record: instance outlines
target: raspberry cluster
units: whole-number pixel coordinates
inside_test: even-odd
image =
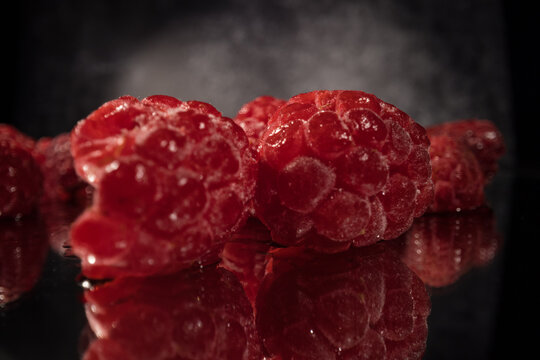
[[[274,252],[268,271],[261,284],[256,303],[256,324],[267,356],[278,359],[409,359],[420,359],[425,351],[427,332],[427,320],[431,307],[429,297],[421,280],[401,262],[394,252],[385,243],[359,248],[354,248],[338,254],[326,254],[316,253],[297,248],[284,249]]]
[[[140,278],[122,278],[99,286],[85,293],[87,320],[97,337],[85,353],[83,360],[152,359],[161,360],[177,359],[194,360],[257,360],[262,359],[251,307],[238,281],[233,274],[223,269],[210,266],[200,270],[187,270],[174,274]]]
[[[432,168],[432,177],[434,185],[434,200],[429,209],[432,212],[439,212],[469,210],[474,209],[484,204],[484,187],[491,180],[497,169],[497,161],[504,154],[505,148],[500,132],[493,123],[487,120],[469,119],[446,123],[428,128],[427,133],[431,143],[430,153]]]
[[[74,224],[71,230],[73,252],[82,259],[83,272],[89,277],[100,278],[170,272],[199,263],[204,264],[217,261],[225,241],[237,231],[247,217],[255,185],[256,163],[246,135],[232,120],[224,117],[211,105],[197,101],[183,102],[171,97],[157,95],[140,100],[127,96],[106,103],[76,125],[71,136],[71,148],[78,174],[95,187],[94,204]]]
[[[320,242],[333,243],[341,250],[352,244],[358,246],[370,244],[382,239],[393,239],[400,235],[411,225],[414,218],[423,214],[432,201],[433,194],[430,159],[428,151],[429,142],[425,130],[402,111],[370,94],[359,91],[315,91],[295,96],[275,112],[262,136],[259,149],[260,165],[255,204],[256,215],[269,227],[276,242],[286,245],[310,244],[307,239],[321,238]],[[317,248],[336,248],[331,245]]]

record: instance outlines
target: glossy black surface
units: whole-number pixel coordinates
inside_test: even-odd
[[[538,274],[539,173],[537,143],[533,128],[537,115],[535,103],[538,99],[538,55],[531,51],[537,34],[532,11],[513,2],[489,1],[362,1],[316,2],[299,1],[255,2],[230,1],[200,3],[161,0],[150,3],[116,2],[114,6],[106,2],[24,1],[16,4],[15,25],[4,31],[10,39],[8,76],[9,90],[4,121],[37,138],[69,131],[75,122],[107,100],[125,94],[144,96],[159,93],[211,102],[229,116],[245,102],[264,93],[282,97],[317,88],[350,88],[369,91],[403,109],[424,126],[464,117],[488,117],[501,128],[510,149],[501,162],[501,170],[487,190],[489,204],[495,213],[496,223],[503,240],[493,260],[484,266],[471,268],[450,285],[430,290],[433,310],[428,320],[429,332],[425,359],[491,359],[526,358],[539,337],[537,299],[534,295]],[[30,292],[0,311],[0,360],[79,359],[86,323],[77,276],[79,271],[77,261],[50,250],[40,279]]]

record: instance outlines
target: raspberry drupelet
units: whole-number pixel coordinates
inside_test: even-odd
[[[140,100],[127,96],[106,103],[77,125],[71,133],[72,152],[77,173],[95,187],[94,204],[75,223],[71,230],[73,252],[82,259],[83,274],[97,278],[170,272],[198,263],[216,262],[226,239],[239,229],[247,217],[255,186],[256,162],[245,133],[230,119],[224,117],[211,105],[195,101],[184,102],[168,96],[157,95]]]
[[[362,91],[328,91],[320,90],[294,96],[273,115],[262,137],[259,149],[260,167],[255,202],[256,215],[271,229],[273,240],[284,245],[304,244],[312,247],[312,239],[319,239],[318,249],[324,251],[323,242],[337,244],[341,251],[351,245],[360,246],[371,244],[381,239],[393,239],[400,235],[411,225],[414,218],[423,214],[432,200],[433,192],[430,160],[428,151],[429,143],[425,129],[396,107]],[[329,245],[328,250],[337,247]]]

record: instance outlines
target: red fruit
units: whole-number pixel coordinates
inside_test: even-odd
[[[468,146],[477,158],[480,166],[483,173],[485,182],[487,182],[493,177],[497,170],[498,166],[497,162],[505,151],[505,144],[501,133],[494,123],[488,120],[470,119],[444,123],[427,129],[428,136],[445,135],[452,137]]]
[[[370,94],[359,91],[315,91],[293,97],[275,112],[262,136],[259,149],[260,167],[255,203],[256,214],[269,228],[275,241],[284,245],[304,244],[324,251],[323,242],[339,244],[328,246],[329,252],[352,245],[359,246],[371,244],[381,239],[396,238],[411,225],[413,218],[422,215],[432,200],[433,192],[428,149],[429,143],[425,130],[402,111]],[[318,245],[310,244],[309,239],[317,239]]]
[[[249,102],[244,104],[233,119],[236,123],[242,127],[249,139],[251,144],[255,149],[259,144],[259,139],[266,128],[268,122],[277,109],[286,103],[286,101],[281,99],[275,98],[271,96],[260,96]]]
[[[127,96],[105,104],[77,125],[72,134],[72,147],[77,171],[95,186],[94,206],[76,221],[72,229],[72,244],[74,253],[82,259],[83,272],[86,276],[100,278],[127,275],[144,275],[176,271],[198,262],[203,263],[216,262],[226,240],[241,227],[248,215],[255,186],[256,163],[246,137],[241,128],[229,119],[222,117],[211,105],[195,101],[185,102],[166,96],[153,96],[139,101]]]
[[[70,135],[65,133],[52,138],[41,138],[36,145],[36,151],[42,156],[41,167],[44,178],[44,195],[46,199],[56,201],[80,201],[84,202],[90,187],[76,173],[74,167],[73,158],[70,151]]]
[[[12,127],[5,125],[0,125],[0,217],[19,217],[30,213],[35,210],[37,204],[42,192],[42,174],[38,164],[33,156],[34,141],[29,138]]]
[[[416,220],[411,228],[403,237],[399,243],[402,259],[422,280],[425,284],[434,287],[440,287],[447,286],[455,282],[464,274],[475,266],[485,265],[493,259],[500,247],[500,237],[496,230],[494,218],[492,211],[483,207],[475,210],[451,214],[427,214]]]
[[[229,271],[212,267],[201,269],[197,268],[165,276],[138,278],[123,278],[101,285],[90,291],[85,291],[86,311],[89,323],[97,338],[90,346],[82,359],[88,360],[93,359],[107,360],[111,359],[163,359],[208,360],[213,359],[250,360],[261,359],[259,344],[254,324],[252,310],[239,282]]]
[[[279,359],[420,359],[425,349],[427,334],[427,317],[430,311],[430,301],[422,281],[404,265],[390,248],[379,244],[330,255],[312,252],[301,248],[291,248],[274,251],[256,300],[256,320],[257,328],[267,355]]]
[[[432,176],[435,192],[434,200],[429,209],[432,212],[458,211],[472,209],[479,207],[484,203],[484,177],[477,159],[467,146],[451,137],[444,135],[430,136],[431,143],[430,152],[432,168]]]
[[[19,220],[9,219],[0,219],[0,309],[7,304],[19,299],[24,294],[31,290],[39,279],[48,251],[47,234],[43,222],[37,216],[29,216]]]

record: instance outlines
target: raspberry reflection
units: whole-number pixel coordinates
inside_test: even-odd
[[[339,254],[325,255],[298,248],[279,249],[273,252],[272,259],[268,266],[268,273],[263,280],[257,297],[256,308],[256,318],[257,328],[267,355],[275,359],[420,359],[425,350],[427,334],[427,319],[431,306],[425,287],[417,276],[405,266],[387,245],[378,244],[369,247],[355,248]]]
[[[476,210],[458,213],[438,214],[428,214],[416,220],[411,228],[402,238],[398,244],[402,255],[402,260],[423,280],[425,284],[434,287],[444,287],[456,282],[461,276],[475,266],[481,266],[490,262],[495,256],[500,246],[501,239],[496,230],[494,214],[490,209],[483,207]]]
[[[136,359],[184,359],[211,359],[252,360],[261,358],[251,307],[238,281],[233,274],[222,268],[208,267],[201,269],[197,268],[170,275],[142,278],[121,278],[98,286],[94,289],[85,292],[86,310],[89,324],[98,339],[91,343],[84,356],[83,360]]]
[[[36,216],[30,216],[20,220],[6,219],[0,219],[0,307],[4,306],[18,299],[24,294],[30,291],[35,285],[41,274],[48,250],[48,246],[45,228],[43,222]]]

